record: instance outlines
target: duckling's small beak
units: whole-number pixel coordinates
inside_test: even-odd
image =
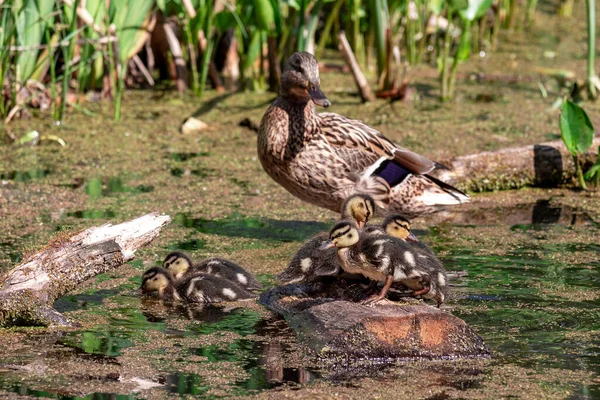
[[[363,221],[357,221],[358,228],[362,230],[365,224],[365,222]]]
[[[411,232],[410,232],[407,238],[408,241],[419,242],[418,238]]]
[[[331,240],[327,240],[326,242],[325,240],[319,248],[319,250],[326,250],[335,247],[335,245]]]
[[[133,292],[134,295],[139,296],[143,294],[143,288],[141,287],[139,288]]]
[[[330,101],[329,101],[321,90],[318,84],[312,83],[311,82],[308,92],[313,102],[318,105],[327,108],[331,105]]]

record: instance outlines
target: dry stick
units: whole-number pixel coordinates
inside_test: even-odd
[[[278,59],[279,59],[278,54],[277,38],[275,37],[269,36],[267,40],[268,48],[269,77],[269,91],[274,92],[279,92],[279,84],[281,77],[281,70]]]
[[[187,87],[186,78],[186,71],[185,60],[183,59],[182,50],[179,42],[173,30],[167,21],[163,23],[163,28],[165,32],[171,53],[175,62],[176,68],[177,78],[176,82],[178,91],[183,92]]]
[[[151,86],[152,86],[156,85],[150,73],[137,54],[135,55],[134,55],[132,59],[135,64]]]
[[[354,55],[344,32],[340,30],[339,37],[339,49],[344,57],[346,62],[351,69],[356,84],[359,90],[360,95],[363,102],[374,101],[375,97],[372,92],[366,79]]]
[[[29,257],[22,263],[9,271],[0,278],[2,285],[0,289],[0,326],[31,324],[42,325],[58,325],[65,326],[74,325],[67,318],[52,308],[52,304],[60,297],[75,289],[83,282],[99,274],[113,270],[134,258],[136,250],[152,241],[159,233],[162,227],[170,221],[170,216],[153,213],[116,225],[107,224],[87,229],[68,237],[60,237],[35,254]]]
[[[450,170],[437,170],[436,176],[446,182],[464,189],[473,191],[508,189],[526,186],[554,186],[571,182],[575,172],[575,167],[572,156],[561,140],[558,140],[539,144],[498,150],[457,157],[446,163]],[[591,152],[579,157],[582,162],[594,163],[597,154]],[[596,135],[592,143],[591,149],[597,149],[600,144],[600,135]]]

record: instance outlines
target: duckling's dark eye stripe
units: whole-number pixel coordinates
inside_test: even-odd
[[[338,238],[342,236],[343,236],[348,233],[351,229],[350,227],[347,227],[347,229],[334,235],[333,238],[333,239]]]
[[[148,274],[145,274],[142,279],[144,280],[148,280],[153,278],[153,277],[157,275],[157,272],[155,271],[152,272]]]

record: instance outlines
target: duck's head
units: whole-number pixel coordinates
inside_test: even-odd
[[[345,200],[342,206],[341,213],[342,219],[347,220],[355,220],[359,228],[362,229],[367,222],[373,217],[375,208],[375,202],[371,196],[360,193],[352,195]]]
[[[181,274],[185,273],[192,265],[192,261],[188,255],[182,252],[170,252],[165,258],[163,262],[162,267],[176,277]]]
[[[142,276],[141,291],[144,294],[155,292],[163,293],[165,289],[173,284],[173,278],[170,272],[160,267],[154,267],[147,270]]]
[[[311,100],[316,104],[328,108],[331,104],[320,89],[319,67],[317,61],[313,55],[307,52],[295,52],[290,58],[283,71],[281,79],[280,96],[289,101],[296,103],[304,104]]]
[[[409,221],[401,215],[395,214],[387,217],[382,224],[384,229],[388,235],[407,241],[412,241],[419,242],[415,235],[411,231],[411,226]]]
[[[330,239],[322,244],[319,250],[325,250],[334,247],[341,248],[345,248],[350,247],[356,244],[359,240],[359,233],[358,226],[352,221],[343,221],[336,224],[332,229],[329,234]]]

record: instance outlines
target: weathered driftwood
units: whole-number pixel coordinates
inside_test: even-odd
[[[489,351],[480,336],[462,320],[446,312],[422,303],[384,302],[368,306],[337,298],[338,293],[332,294],[331,288],[317,285],[291,285],[276,287],[264,293],[259,301],[270,309],[282,315],[305,343],[322,357],[336,359],[354,358],[359,359],[391,359],[485,357],[489,356]]]
[[[443,162],[450,170],[437,170],[436,176],[447,183],[457,186],[464,190],[481,191],[517,188],[525,186],[554,186],[571,182],[575,173],[573,158],[560,139],[559,140],[516,148],[511,148],[457,157],[447,162]],[[596,160],[596,152],[600,143],[600,135],[596,135],[591,148],[591,152],[581,157],[582,163],[590,165]]]
[[[7,272],[0,280],[0,326],[17,325],[71,325],[67,318],[52,308],[53,302],[86,280],[96,275],[116,268],[128,261],[132,260],[137,249],[153,240],[159,233],[161,228],[171,220],[169,216],[152,213],[118,225],[107,224],[82,231],[70,237],[60,238],[35,254],[29,257],[21,264]]]

